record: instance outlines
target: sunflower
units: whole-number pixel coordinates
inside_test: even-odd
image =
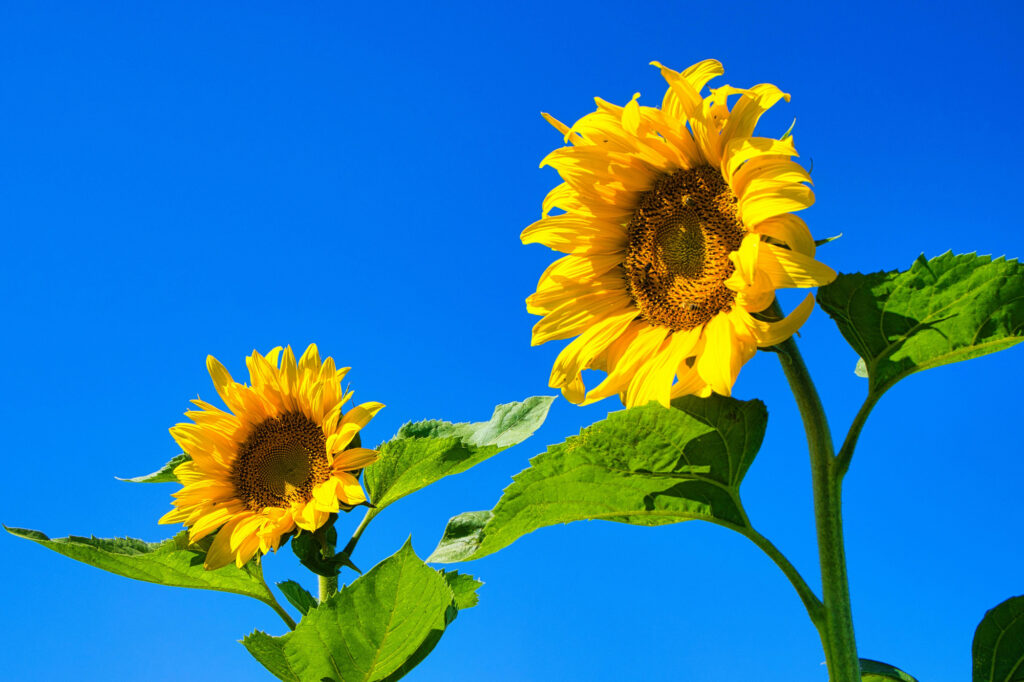
[[[804,222],[790,212],[808,207],[815,201],[807,171],[796,162],[792,137],[777,139],[751,136],[762,114],[787,95],[769,83],[742,90],[725,85],[702,97],[700,92],[713,77],[725,73],[719,61],[705,60],[679,73],[654,62],[669,85],[660,108],[639,105],[637,92],[624,108],[596,98],[597,108],[570,127],[543,113],[570,145],[554,150],[540,164],[555,167],[563,181],[545,197],[542,219],[524,229],[522,243],[540,243],[567,255],[549,265],[527,303],[528,312],[544,316],[533,328],[532,345],[575,337],[556,358],[549,382],[572,402],[587,404],[618,393],[627,407],[687,395],[730,394],[741,367],[761,347],[770,347],[790,337],[807,320],[815,302],[811,294],[785,318],[772,320],[767,312],[778,288],[819,286],[831,282],[837,273],[814,259],[815,244]],[[583,369],[604,370],[608,376],[588,393],[580,375]]]
[[[174,495],[174,509],[159,520],[161,524],[181,522],[189,527],[189,542],[195,542],[220,529],[205,558],[206,569],[215,569],[234,561],[240,567],[253,557],[278,548],[283,537],[297,529],[313,531],[325,524],[330,514],[367,502],[357,478],[357,471],[376,460],[378,452],[363,448],[346,448],[383,405],[372,401],[342,412],[353,393],[343,393],[340,385],[349,368],[336,369],[332,357],[322,363],[316,345],[310,345],[297,363],[291,347],[273,349],[265,357],[255,351],[246,360],[253,386],[239,385],[213,356],[207,357],[207,367],[217,391],[230,413],[198,399],[191,402],[201,409],[184,413],[195,423],[179,423],[170,429],[171,435],[191,459],[175,468],[175,475],[185,486]]]

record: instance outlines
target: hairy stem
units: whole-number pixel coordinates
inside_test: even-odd
[[[833,443],[822,403],[794,339],[790,338],[777,346],[782,367],[793,392],[804,424],[810,455],[816,526],[823,591],[824,612],[822,621],[818,626],[826,645],[825,651],[830,677],[833,682],[861,682],[852,617],[843,536],[841,509],[841,489],[842,473],[833,452]]]

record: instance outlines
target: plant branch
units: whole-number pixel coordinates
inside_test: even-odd
[[[843,477],[848,469],[863,426],[880,396],[872,392],[869,392],[854,419],[851,425],[845,440],[836,458],[836,472],[839,479]]]
[[[804,605],[814,625],[819,628],[824,614],[824,607],[822,602],[804,580],[799,572],[778,548],[765,537],[748,525],[744,528],[733,528],[749,539],[767,555],[774,562],[790,581]]]

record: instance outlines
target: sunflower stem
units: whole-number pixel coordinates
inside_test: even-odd
[[[319,603],[324,603],[327,599],[338,591],[338,579],[337,575],[330,577],[320,575],[318,576],[319,596]]]
[[[842,468],[834,453],[832,438],[822,403],[794,339],[790,338],[777,346],[781,365],[795,397],[804,425],[809,447],[824,608],[822,621],[817,625],[825,643],[826,661],[832,682],[860,682],[861,678],[852,617],[843,534],[841,508]],[[781,314],[776,302],[774,311]]]

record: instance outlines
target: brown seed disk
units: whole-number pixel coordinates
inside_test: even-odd
[[[628,226],[629,243],[625,265],[628,291],[645,321],[677,331],[690,330],[709,321],[718,313],[729,308],[734,303],[734,293],[723,284],[735,269],[727,254],[738,249],[746,232],[738,216],[737,199],[718,170],[706,165],[695,168],[679,170],[658,179],[652,189],[642,194]]]
[[[259,511],[268,506],[286,507],[292,503],[310,500],[315,485],[327,481],[331,474],[326,454],[326,439],[320,426],[301,413],[289,412],[278,417],[265,420],[259,424],[242,444],[232,472],[232,477],[238,497],[245,502],[248,510]]]

